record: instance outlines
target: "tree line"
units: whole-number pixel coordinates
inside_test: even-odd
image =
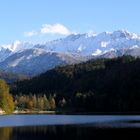
[[[79,112],[87,112],[85,111],[92,112],[140,112],[140,59],[129,56],[125,56],[112,59],[102,59],[92,60],[83,63],[71,65],[60,67],[58,67],[40,75],[28,80],[20,81],[14,83],[10,85],[10,91],[12,94],[14,99],[15,105],[19,109],[47,110],[57,110]],[[51,99],[53,99],[53,108],[51,105]]]
[[[31,95],[18,95],[14,96],[14,99],[16,110],[29,110],[40,111],[40,110],[42,111],[55,110],[56,106],[55,99],[53,96],[50,95],[48,98],[45,94],[42,96],[40,95],[38,96],[34,94],[34,95],[29,94]]]
[[[39,95],[44,92],[46,96],[50,95],[55,95],[56,108],[61,108],[59,102],[65,98],[66,103],[64,108],[68,110],[81,111],[104,112],[124,112],[128,111],[133,112],[140,112],[140,59],[130,56],[124,56],[112,59],[102,59],[92,60],[83,63],[65,66],[56,68],[40,75],[32,78],[32,79],[14,83],[11,87],[11,91],[13,95],[20,93],[27,95],[29,95],[29,93]]]

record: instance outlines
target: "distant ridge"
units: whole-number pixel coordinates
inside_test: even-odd
[[[7,72],[22,73],[22,74],[35,75],[39,74],[55,67],[59,65],[69,64],[82,62],[93,58],[112,58],[125,55],[130,55],[136,57],[140,57],[140,36],[134,33],[131,33],[125,30],[117,30],[119,31],[109,32],[105,32],[98,34],[84,33],[86,34],[72,34],[64,38],[59,39],[41,44],[34,44],[26,42],[15,41],[13,44],[7,45],[1,45],[0,48],[0,70],[3,70]]]

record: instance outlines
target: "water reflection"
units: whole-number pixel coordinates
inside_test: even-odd
[[[117,140],[129,138],[135,139],[136,137],[139,138],[140,133],[140,129],[138,128],[96,128],[91,125],[69,125],[66,126],[40,126],[26,127],[22,127],[4,128],[0,128],[0,140],[94,140],[105,139],[112,140],[117,139]]]
[[[12,128],[0,128],[0,140],[9,140],[12,133]]]

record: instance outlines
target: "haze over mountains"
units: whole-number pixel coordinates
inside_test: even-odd
[[[31,75],[36,75],[46,71],[60,65],[70,64],[82,62],[88,60],[86,59],[95,58],[112,58],[124,55],[131,55],[136,57],[140,57],[140,36],[130,32],[123,30],[119,30],[111,33],[109,32],[104,32],[96,35],[96,34],[87,33],[85,34],[74,34],[70,35],[65,38],[63,38],[56,40],[44,43],[45,44],[34,44],[17,41],[14,43],[10,45],[1,45],[0,48],[0,70],[6,71],[7,72],[11,72],[24,74]]]

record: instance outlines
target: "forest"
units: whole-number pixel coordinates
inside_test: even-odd
[[[18,95],[25,95],[25,96],[30,94],[40,96],[46,95],[46,97],[51,96],[55,99],[56,109],[60,110],[64,110],[76,112],[136,112],[140,112],[140,59],[129,56],[125,56],[112,59],[100,59],[92,60],[83,63],[65,66],[60,66],[53,69],[31,79],[17,82],[11,85],[11,92],[13,96]]]
[[[90,60],[83,63],[64,66],[60,66],[46,72],[30,79],[15,82],[10,85],[10,93],[12,93],[14,100],[15,106],[20,109],[43,110],[52,110],[66,112],[90,112],[97,113],[102,112],[106,113],[111,112],[131,112],[131,113],[135,112],[140,113],[140,59],[129,56],[120,57],[111,59],[102,59]]]

